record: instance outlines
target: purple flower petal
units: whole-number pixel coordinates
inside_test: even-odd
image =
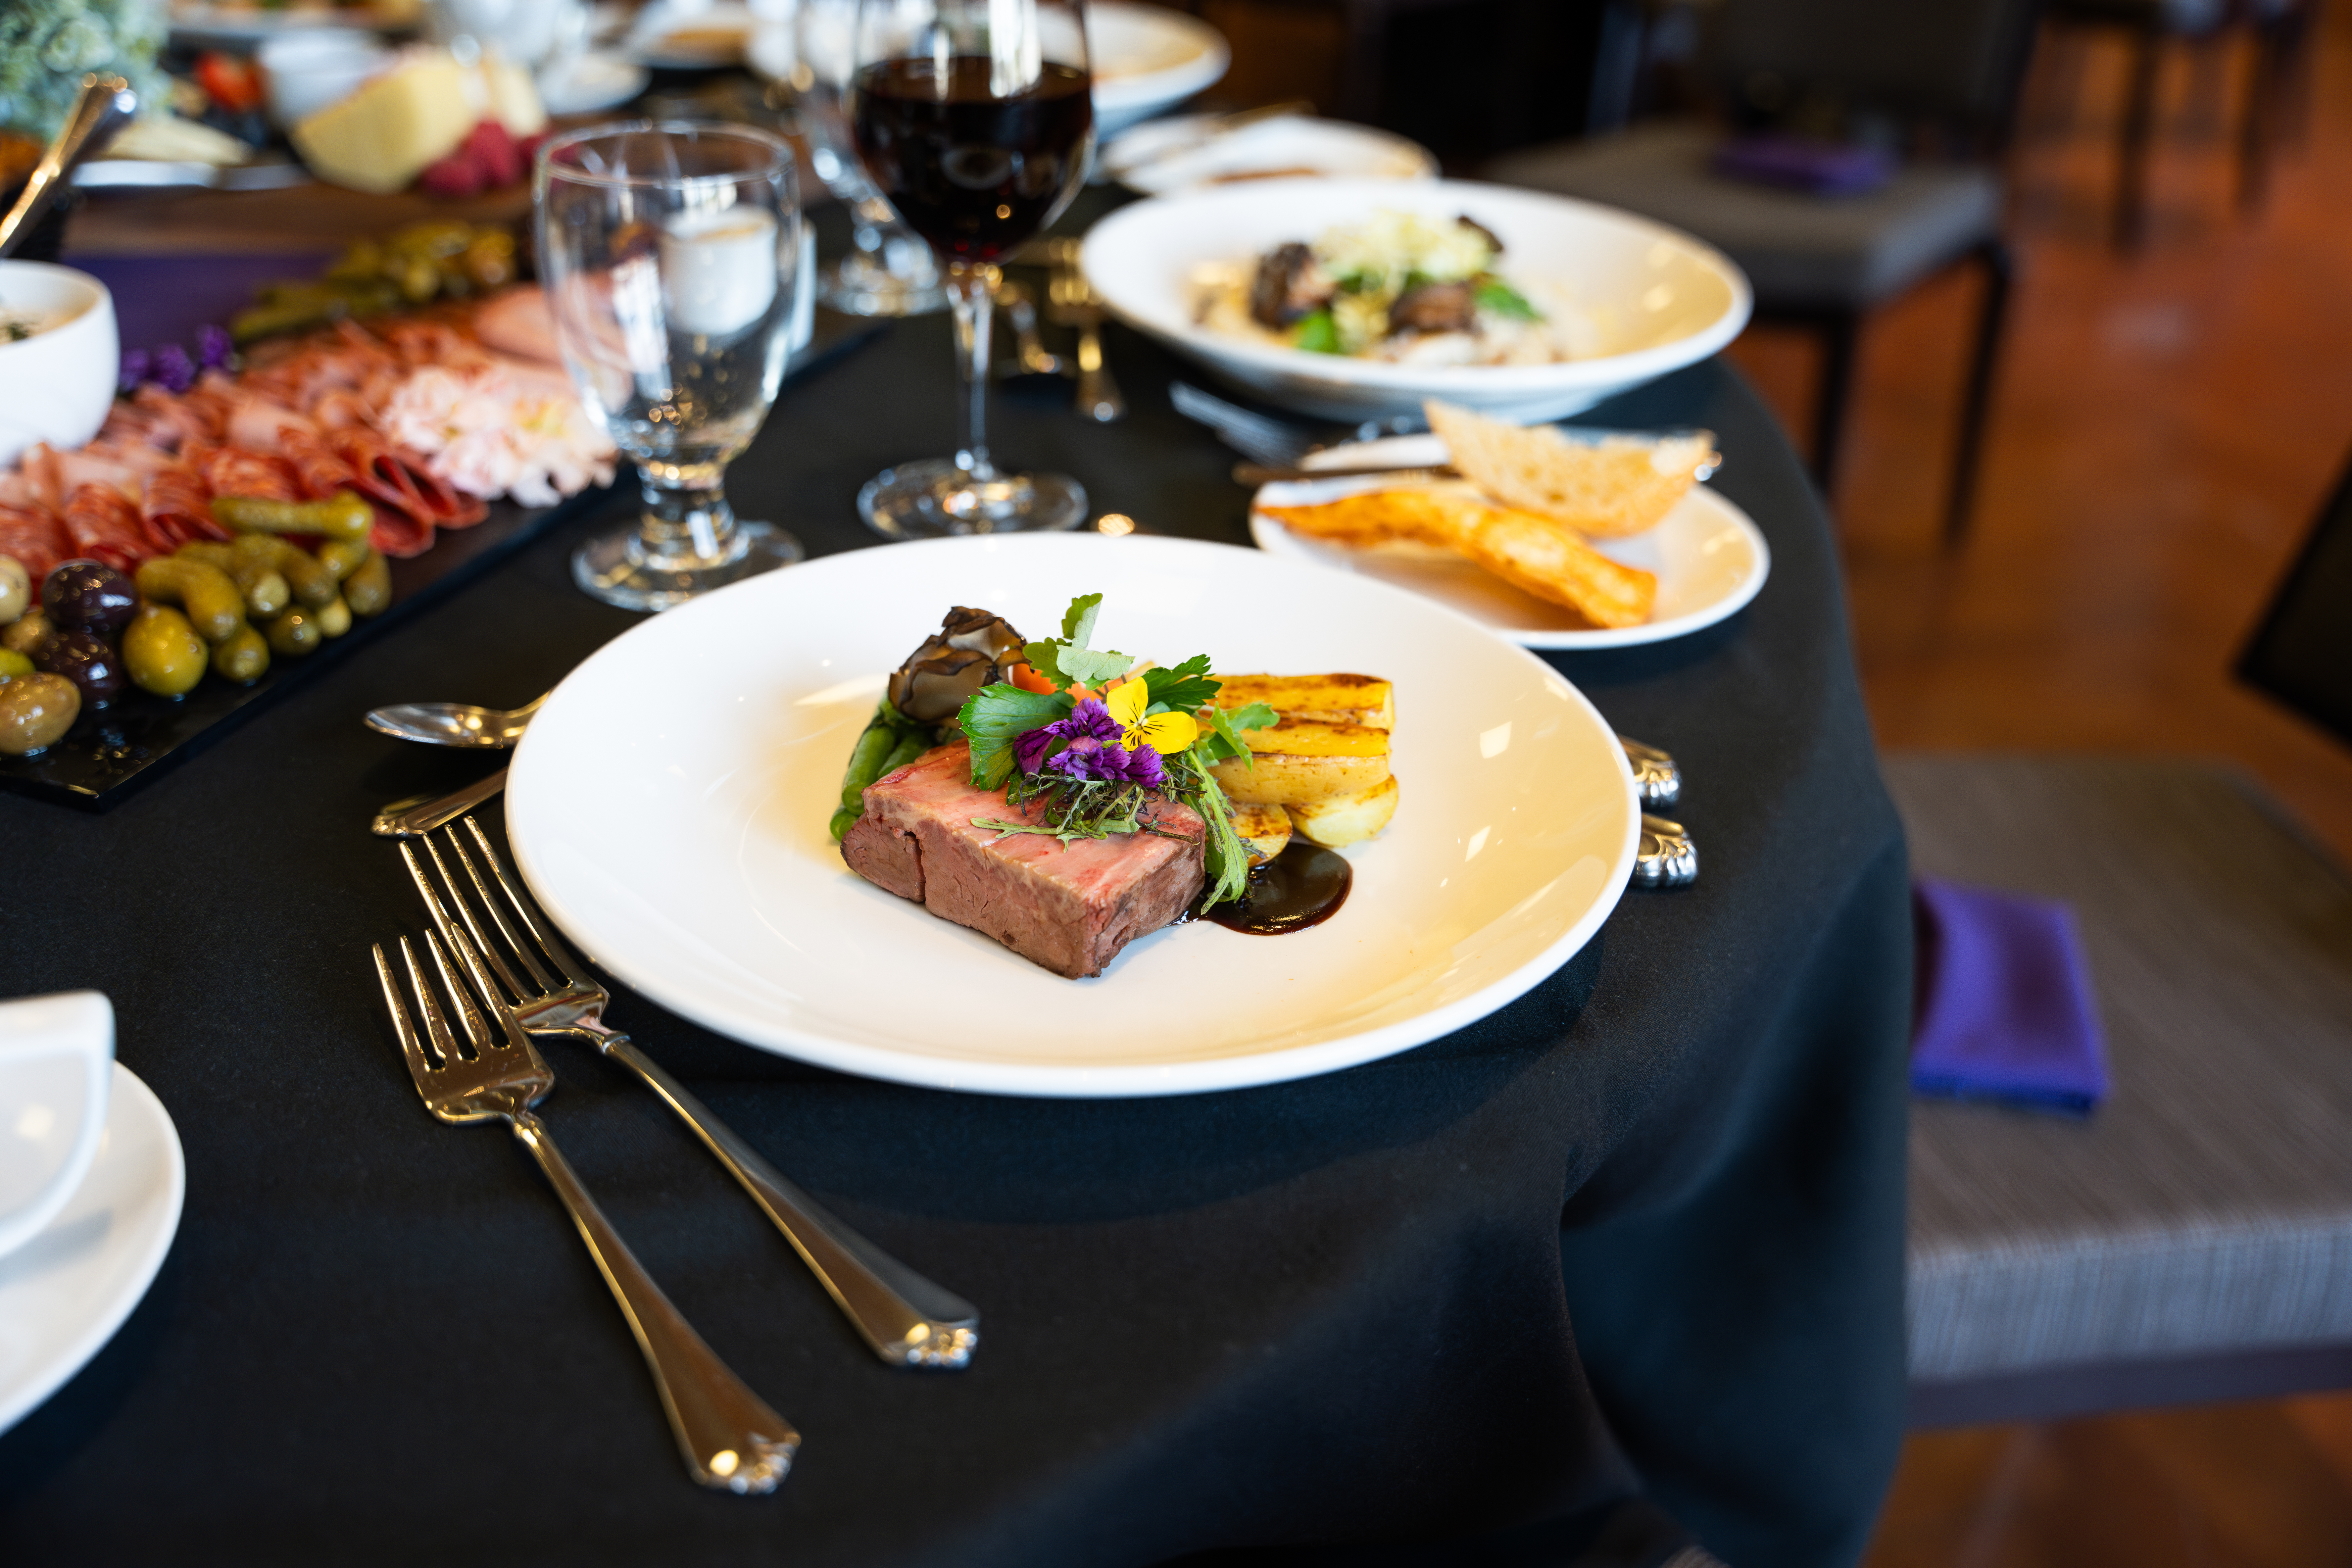
[[[197,374],[197,368],[183,346],[168,342],[156,350],[153,356],[153,377],[173,393],[184,393],[194,384]]]
[[[197,335],[198,355],[202,367],[207,369],[226,369],[229,364],[234,353],[233,341],[227,331],[218,325],[208,323],[199,328]]]

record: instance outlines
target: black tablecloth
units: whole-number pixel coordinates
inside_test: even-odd
[[[1676,753],[1706,872],[1692,891],[1629,897],[1582,955],[1500,1015],[1395,1058],[1298,1084],[1163,1100],[1076,1102],[958,1096],[832,1076],[718,1039],[620,990],[614,1016],[785,1171],[884,1247],[982,1306],[984,1341],[962,1375],[893,1373],[868,1356],[764,1219],[656,1101],[585,1052],[559,1046],[550,1124],[635,1248],[716,1350],[807,1436],[790,1481],[767,1500],[705,1494],[688,1483],[625,1324],[528,1156],[497,1131],[445,1129],[423,1112],[381,1018],[366,947],[421,924],[394,850],[362,826],[383,801],[478,777],[481,763],[376,738],[358,721],[372,704],[429,696],[520,702],[634,621],[574,592],[565,564],[582,519],[349,658],[102,816],[0,798],[0,994],[97,986],[117,1007],[120,1057],[171,1110],[188,1155],[185,1217],[153,1291],[91,1365],[0,1441],[0,1556],[11,1562],[584,1562],[999,1566],[1225,1563],[1657,1563],[1688,1534],[1739,1568],[1847,1563],[1858,1554],[1899,1443],[1903,1094],[1909,931],[1899,830],[1874,772],[1825,523],[1781,435],[1732,372],[1709,363],[1594,412],[1600,421],[1706,424],[1722,435],[1720,489],[1758,518],[1775,556],[1762,596],[1724,626],[1659,647],[1558,659],[1616,726]],[[732,485],[742,512],[788,523],[819,553],[866,544],[851,497],[877,467],[950,445],[948,334],[938,318],[906,325],[786,394]],[[1241,541],[1245,506],[1225,450],[1168,407],[1169,360],[1120,331],[1108,341],[1135,415],[1102,429],[1019,391],[999,401],[999,453],[1080,475],[1096,502],[1159,531]]]

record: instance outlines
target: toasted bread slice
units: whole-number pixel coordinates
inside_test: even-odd
[[[1641,532],[1658,523],[1695,483],[1697,469],[1716,460],[1711,433],[1653,439],[1605,437],[1594,445],[1571,441],[1550,426],[1517,426],[1433,399],[1423,405],[1433,429],[1444,439],[1454,466],[1483,492],[1507,505],[1541,514],[1589,536],[1615,537]]]
[[[1492,574],[1535,596],[1573,609],[1598,626],[1611,628],[1638,625],[1648,620],[1656,595],[1655,574],[1611,560],[1550,519],[1526,511],[1488,508],[1465,522],[1460,547],[1465,554]]]
[[[1353,547],[1367,548],[1402,541],[1446,549],[1453,544],[1451,519],[1436,492],[1423,487],[1360,491],[1328,502],[1298,506],[1261,506],[1256,509],[1302,535]]]

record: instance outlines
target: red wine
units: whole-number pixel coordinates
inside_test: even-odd
[[[854,83],[853,129],[863,163],[878,189],[906,223],[950,261],[992,262],[1033,237],[1076,186],[1093,122],[1088,76],[1077,68],[1046,63],[1038,80],[1009,98],[992,94],[988,58],[954,57],[943,79],[932,58],[894,59],[865,67]]]

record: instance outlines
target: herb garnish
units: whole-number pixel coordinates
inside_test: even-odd
[[[1003,788],[1020,820],[974,819],[973,825],[1005,835],[1036,834],[1068,842],[1140,831],[1173,837],[1150,813],[1154,800],[1184,804],[1200,816],[1208,830],[1203,857],[1210,884],[1203,908],[1240,897],[1247,885],[1248,854],[1232,823],[1232,806],[1211,770],[1219,761],[1251,757],[1240,731],[1273,726],[1278,716],[1262,702],[1232,712],[1211,706],[1222,684],[1208,677],[1212,660],[1205,654],[1121,681],[1138,661],[1130,655],[1089,647],[1103,596],[1097,593],[1074,599],[1064,616],[1061,637],[1026,644],[1023,651],[1031,669],[1054,688],[1043,692],[1003,682],[988,686],[964,702],[958,721],[971,746],[971,781],[977,788]]]

